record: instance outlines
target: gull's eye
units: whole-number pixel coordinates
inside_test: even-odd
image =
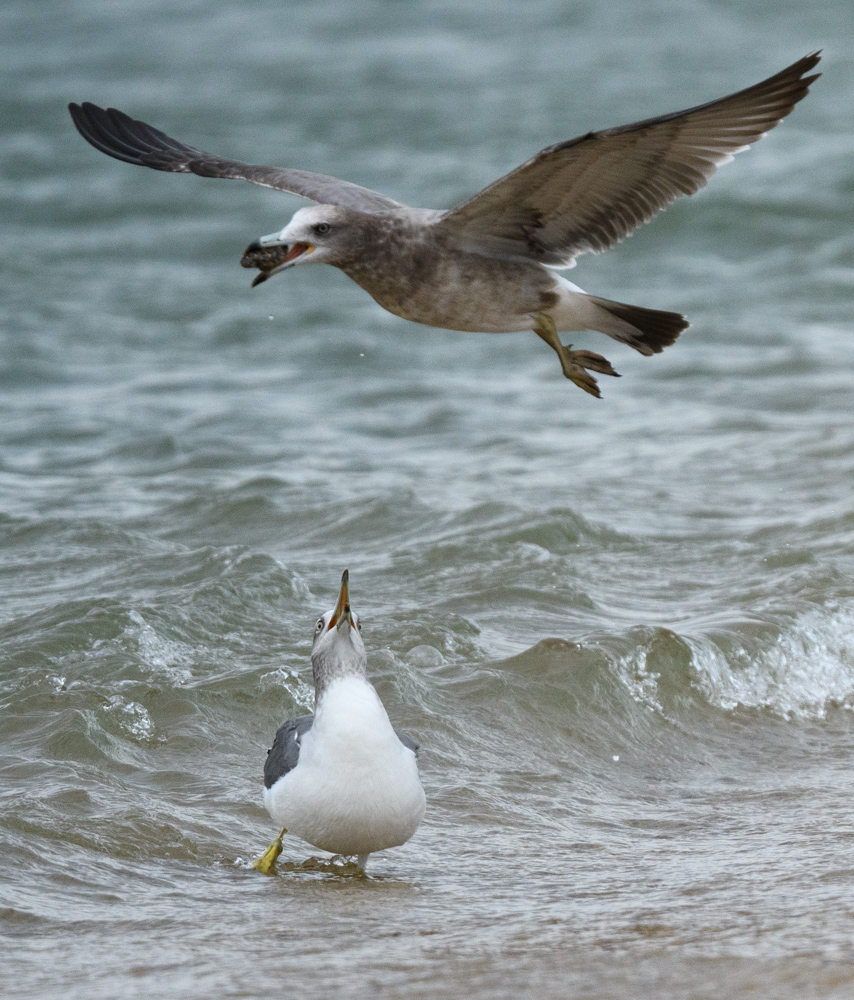
[[[316,631],[320,631],[323,627],[324,625],[324,621],[322,618],[317,621],[316,627]]]
[[[324,235],[328,234],[331,230],[331,225],[325,222],[321,222],[313,226],[313,231],[318,235]]]
[[[362,625],[361,621],[358,621],[357,624],[358,631],[362,632],[361,631],[362,629]]]

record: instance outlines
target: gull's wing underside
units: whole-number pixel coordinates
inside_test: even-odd
[[[576,256],[608,250],[680,196],[694,194],[723,165],[778,124],[806,94],[818,74],[806,75],[820,60],[815,52],[759,84],[718,100],[675,113],[585,135],[547,148],[524,164],[444,215],[438,226],[461,249],[509,259],[529,260],[552,266],[571,266]]]

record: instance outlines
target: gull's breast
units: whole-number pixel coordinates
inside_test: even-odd
[[[532,328],[532,317],[555,304],[552,274],[538,263],[504,260],[448,247],[439,242],[413,234],[399,236],[364,248],[364,253],[340,267],[387,311],[414,322],[465,332],[513,332]]]
[[[374,689],[365,678],[354,676],[336,679],[324,693],[316,711],[313,727],[303,738],[298,765],[265,791],[265,804],[275,821],[319,849],[346,855],[364,855],[405,843],[417,830],[427,806],[413,751],[401,744]]]

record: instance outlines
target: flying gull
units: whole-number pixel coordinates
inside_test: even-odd
[[[356,857],[358,866],[364,871],[369,854],[407,842],[417,830],[427,806],[416,763],[417,742],[394,730],[378,694],[368,680],[359,618],[349,604],[348,570],[344,571],[336,606],[317,621],[311,657],[315,688],[315,713],[286,721],[278,730],[264,767],[264,804],[282,831],[253,866],[270,875],[282,850],[282,836],[288,831],[324,851]]]
[[[587,392],[599,397],[598,385],[589,372],[617,375],[603,356],[561,344],[559,332],[597,330],[649,356],[672,344],[689,324],[683,315],[624,304],[588,294],[555,271],[573,267],[579,255],[607,251],[683,194],[691,195],[704,185],[719,167],[750,146],[789,114],[819,74],[807,75],[821,58],[816,51],[760,83],[726,97],[679,112],[581,136],[551,146],[455,208],[446,211],[411,208],[377,192],[330,176],[293,169],[251,165],[224,159],[183,144],[117,110],[86,103],[68,105],[76,127],[88,142],[111,157],[160,170],[247,181],[298,195],[319,204],[298,210],[282,230],[251,243],[241,264],[261,270],[253,285],[299,263],[328,263],[341,269],[387,310],[407,320],[458,331],[505,332],[533,330],[557,353],[565,376]]]

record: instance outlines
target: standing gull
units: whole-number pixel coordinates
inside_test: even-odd
[[[819,74],[807,75],[820,60],[815,52],[760,83],[726,97],[679,112],[581,136],[548,147],[459,206],[446,211],[411,208],[377,192],[328,176],[294,169],[252,165],[224,159],[183,144],[117,110],[86,103],[68,105],[76,127],[88,142],[111,157],[160,170],[242,180],[299,195],[320,204],[298,210],[284,229],[251,243],[241,264],[261,270],[252,285],[299,263],[328,263],[341,269],[388,311],[411,321],[459,331],[504,332],[533,330],[558,354],[564,375],[588,393],[599,397],[598,385],[589,372],[617,375],[603,356],[561,344],[561,331],[597,330],[649,356],[672,344],[689,324],[682,315],[625,304],[588,294],[554,271],[574,267],[577,256],[608,250],[683,194],[690,195],[705,185],[717,168],[756,141],[788,115]]]
[[[315,713],[286,721],[278,730],[264,767],[264,804],[282,831],[253,867],[270,874],[282,849],[282,835],[288,832],[327,852],[357,857],[358,866],[364,870],[369,854],[407,842],[417,830],[427,806],[416,763],[417,742],[393,729],[379,696],[368,680],[359,618],[349,604],[348,571],[344,570],[337,605],[317,621],[311,658],[315,687]]]

